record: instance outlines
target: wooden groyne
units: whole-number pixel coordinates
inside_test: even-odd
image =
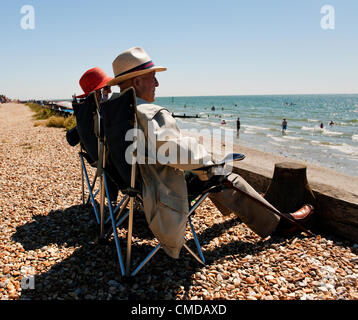
[[[322,184],[312,183],[309,182],[317,202],[317,206],[315,209],[315,227],[320,230],[326,231],[332,234],[354,241],[358,241],[358,202],[350,195],[345,193],[340,190],[335,190],[334,187],[328,187]],[[272,178],[264,174],[234,166],[232,171],[242,176],[253,188],[262,193],[266,192],[272,180]]]

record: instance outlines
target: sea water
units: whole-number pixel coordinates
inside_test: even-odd
[[[358,95],[276,95],[264,96],[230,96],[158,97],[154,103],[166,108],[175,115],[197,116],[197,118],[176,118],[178,125],[181,129],[206,129],[221,128],[226,130],[234,136],[234,141],[242,145],[260,150],[307,161],[352,176],[358,176]],[[241,125],[238,137],[236,133],[236,121],[239,116]],[[282,131],[282,121],[285,117],[288,123],[287,130]],[[222,126],[221,121],[225,120],[226,124]],[[332,120],[335,125],[328,125]],[[323,129],[319,126],[323,123]]]

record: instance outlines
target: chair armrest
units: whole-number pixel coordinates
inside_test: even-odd
[[[212,178],[210,177],[217,176],[226,176],[225,169],[225,165],[230,162],[239,161],[244,159],[245,155],[237,153],[231,153],[227,155],[222,159],[222,160],[213,164],[207,165],[197,169],[192,170],[192,172],[198,176],[200,180],[205,181],[206,181]]]

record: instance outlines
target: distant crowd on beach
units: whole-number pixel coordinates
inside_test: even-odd
[[[0,95],[0,103],[6,103],[10,102],[10,99],[8,98],[4,95]]]

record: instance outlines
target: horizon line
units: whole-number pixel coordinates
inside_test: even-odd
[[[159,98],[166,98],[187,97],[222,97],[249,96],[298,96],[319,95],[358,95],[358,92],[354,93],[286,93],[282,94],[278,93],[267,94],[269,93],[263,94],[232,94],[222,95],[224,94],[216,95],[173,95],[157,96],[156,99]],[[72,98],[51,98],[53,99],[45,98],[33,98],[25,99],[13,98],[9,98],[12,100],[41,100],[45,101],[58,100],[72,100]]]
[[[357,93],[288,93],[282,94],[278,93],[266,94],[230,94],[222,95],[224,94],[216,95],[188,95],[168,96],[159,96],[155,97],[158,98],[187,97],[215,97],[234,96],[281,96],[306,95],[358,95],[358,91]]]

